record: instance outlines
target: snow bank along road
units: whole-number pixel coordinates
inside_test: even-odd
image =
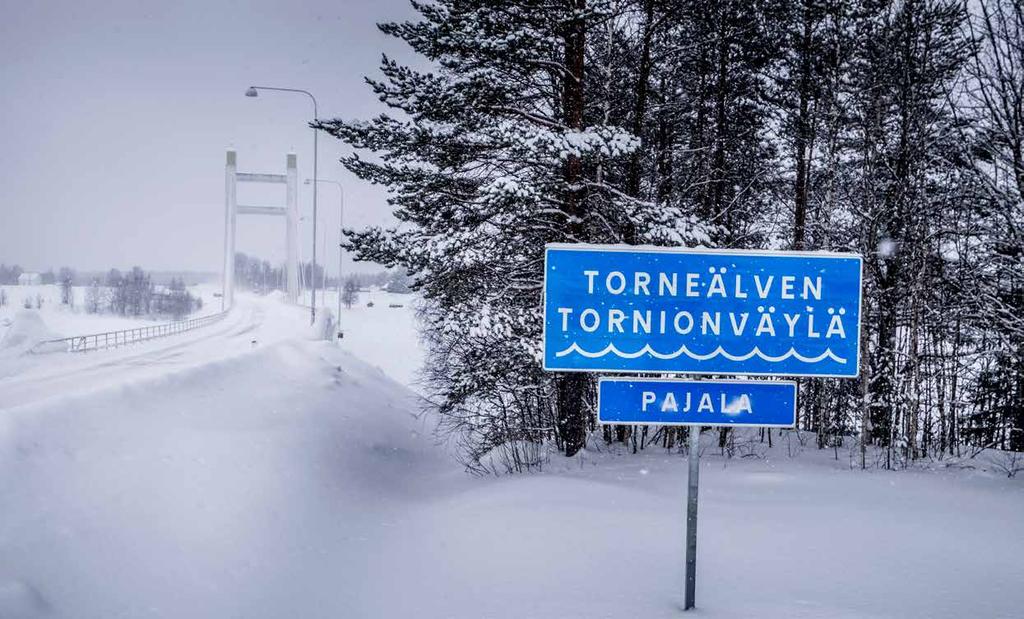
[[[116,352],[118,383],[103,369],[50,383],[77,386],[45,397],[23,385],[19,404],[0,406],[0,617],[50,617],[559,618],[680,617],[685,459],[658,451],[638,457],[593,452],[551,467],[545,474],[494,479],[470,479],[430,437],[431,420],[416,414],[415,395],[380,371],[330,344],[301,339],[305,313],[267,300],[249,300],[251,312],[187,347]],[[1024,486],[984,474],[850,471],[827,451],[789,459],[783,446],[763,460],[719,460],[709,447],[702,474],[698,617],[1019,617],[1024,603]],[[260,344],[252,349],[248,333],[259,333]],[[43,367],[30,369],[45,384]]]
[[[39,401],[48,398],[142,380],[251,351],[254,339],[257,346],[296,338],[305,333],[304,322],[294,316],[294,309],[273,300],[240,294],[236,306],[228,316],[212,325],[182,334],[109,350],[70,354],[66,353],[8,356],[0,355],[0,410]]]

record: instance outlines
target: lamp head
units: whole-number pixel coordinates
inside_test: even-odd
[[[254,87],[250,86],[245,92],[245,96],[248,97],[257,97],[258,95],[257,89]]]

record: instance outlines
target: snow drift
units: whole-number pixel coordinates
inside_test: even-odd
[[[0,585],[0,617],[23,616],[25,608],[52,609],[53,616],[96,617],[124,616],[211,617],[345,616],[357,592],[345,584],[358,582],[389,517],[379,515],[428,492],[421,480],[461,472],[429,438],[431,423],[415,414],[416,397],[378,370],[323,342],[299,341],[257,348],[253,352],[151,380],[3,411],[0,421]]]
[[[42,342],[62,337],[48,330],[38,311],[23,309],[16,313],[9,328],[0,340],[0,355],[16,355],[28,352]],[[54,344],[49,347],[54,350],[64,350],[63,344]],[[41,347],[38,351],[44,351]]]

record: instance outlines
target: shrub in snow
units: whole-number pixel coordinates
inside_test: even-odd
[[[989,461],[995,469],[1004,474],[1009,478],[1014,478],[1016,474],[1024,470],[1024,452],[993,450],[989,457]]]

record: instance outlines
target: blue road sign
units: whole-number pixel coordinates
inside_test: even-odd
[[[600,423],[613,424],[714,425],[731,426],[790,427],[795,424],[797,392],[797,384],[789,381],[711,381],[664,379],[600,378],[598,392],[598,419]]]
[[[544,369],[555,371],[661,372],[679,373],[854,377],[858,374],[861,291],[861,257],[854,254],[811,252],[772,252],[729,250],[698,250],[648,247],[552,244],[546,247],[544,291]]]

